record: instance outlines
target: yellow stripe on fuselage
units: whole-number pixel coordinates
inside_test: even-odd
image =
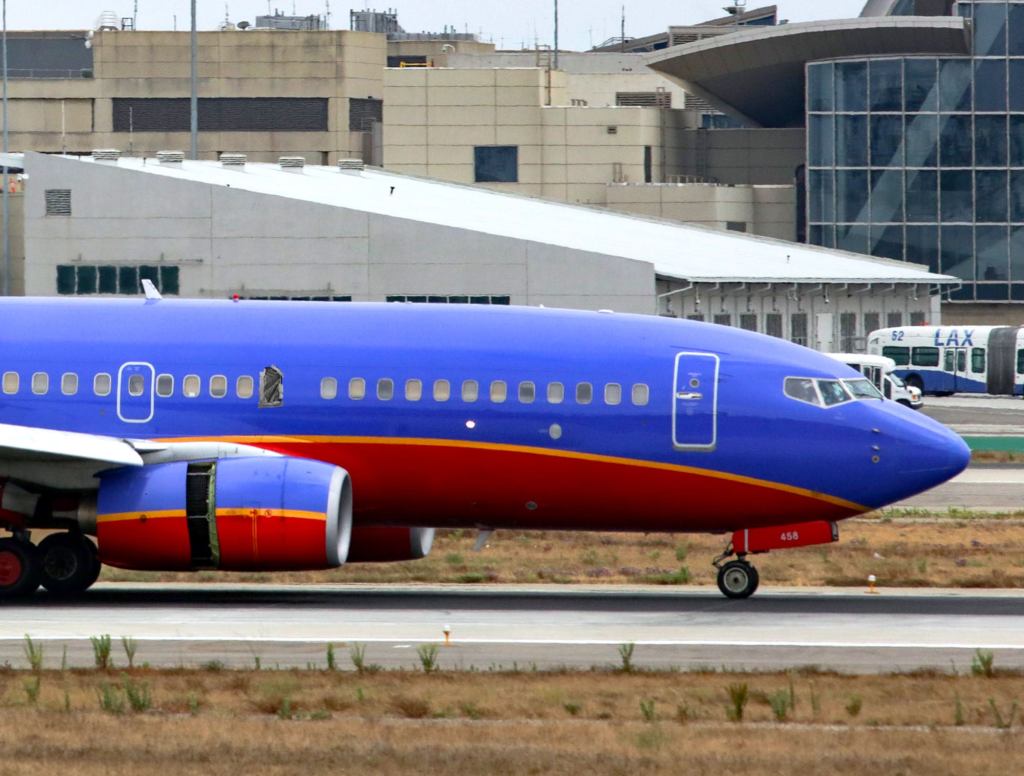
[[[518,453],[629,466],[695,475],[771,489],[821,501],[860,513],[870,511],[870,507],[827,494],[781,483],[730,473],[689,466],[621,457],[520,445],[445,439],[355,436],[285,436],[256,435],[248,436],[164,438],[154,441],[167,442],[224,442],[256,446],[291,444],[366,444],[443,447]]]
[[[119,513],[97,514],[97,520],[100,523],[139,520],[178,518],[184,519],[186,515],[183,509],[176,510],[164,510],[138,511]]]
[[[326,521],[327,517],[325,513],[305,510],[288,510],[245,507],[229,507],[216,509],[216,517],[242,517],[255,519],[260,518],[282,518]],[[184,510],[155,510],[102,514],[97,515],[97,521],[101,523],[123,521],[176,518],[183,519],[187,516]]]

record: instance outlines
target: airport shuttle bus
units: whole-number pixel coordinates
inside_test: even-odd
[[[753,554],[836,541],[840,520],[874,510],[940,484],[966,468],[970,450],[947,427],[884,398],[863,374],[823,354],[771,337],[723,326],[644,315],[466,305],[162,300],[152,287],[146,300],[0,298],[0,531],[0,599],[32,595],[41,584],[51,596],[83,593],[96,579],[102,564],[130,569],[241,572],[338,568],[344,564],[416,560],[429,553],[436,528],[499,530],[625,531],[720,534],[724,551],[714,560],[719,588],[728,597],[744,598],[758,587]]]
[[[895,371],[907,384],[932,395],[948,395],[954,393],[985,393],[995,395],[1024,395],[1024,327],[1010,326],[960,326],[923,326],[887,328],[874,331],[868,337],[867,353],[892,358],[897,366]]]

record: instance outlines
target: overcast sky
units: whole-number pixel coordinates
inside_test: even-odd
[[[381,4],[397,8],[400,23],[406,31],[439,31],[446,25],[478,34],[506,49],[552,41],[552,0],[380,0]],[[621,12],[624,4],[627,35],[637,37],[665,30],[671,24],[689,24],[722,15],[723,0],[560,0],[560,44],[563,49],[583,50],[619,34]],[[102,10],[113,10],[120,16],[132,16],[133,0],[7,0],[7,20],[9,29],[86,29],[92,27]],[[866,0],[780,0],[780,17],[794,21],[858,16]],[[189,25],[189,0],[137,0],[139,29],[174,29],[185,30]],[[228,0],[228,10],[231,21],[249,20],[276,8],[288,14],[323,14],[327,3],[320,0]],[[213,29],[225,18],[225,2],[198,0],[198,28]],[[363,7],[349,0],[330,0],[332,29],[347,29],[349,7]],[[751,8],[770,4],[751,0],[746,4]]]

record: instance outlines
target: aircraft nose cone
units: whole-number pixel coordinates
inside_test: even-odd
[[[943,425],[925,416],[915,415],[906,419],[894,435],[895,443],[890,453],[895,459],[892,463],[901,498],[905,498],[944,483],[963,471],[970,464],[971,450],[961,437]],[[909,414],[900,407],[903,415]]]

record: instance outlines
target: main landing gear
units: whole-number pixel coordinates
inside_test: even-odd
[[[723,563],[725,559],[730,557],[734,554],[732,542],[725,552],[713,560],[713,565],[718,569],[717,578],[717,583],[720,590],[726,597],[733,599],[744,599],[750,597],[757,590],[759,583],[759,575],[756,568],[745,559],[745,553],[737,555],[737,559]]]
[[[38,546],[33,544],[27,531],[18,531],[10,538],[0,539],[0,600],[30,596],[41,585],[54,595],[75,595],[83,592],[95,582],[100,572],[101,566],[95,544],[78,532],[55,533],[44,538]]]

